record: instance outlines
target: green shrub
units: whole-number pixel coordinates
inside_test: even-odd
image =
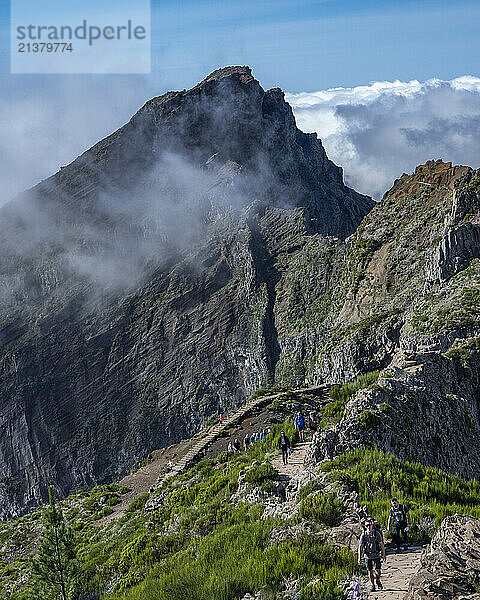
[[[362,412],[357,418],[357,423],[361,426],[365,428],[373,428],[381,422],[381,417],[379,413],[370,409],[367,409],[362,411]]]
[[[301,502],[299,512],[300,516],[304,518],[308,518],[329,526],[334,526],[339,525],[342,519],[345,509],[343,504],[334,493],[326,494],[318,494],[304,498]]]
[[[260,488],[262,491],[270,494],[275,493],[276,489],[276,485],[275,484],[271,479],[267,479],[267,480],[262,481],[260,485]]]
[[[144,507],[149,497],[149,493],[147,492],[137,498],[130,504],[126,510],[127,513],[132,513],[134,512],[143,510]]]
[[[337,385],[332,386],[329,391],[330,402],[324,407],[323,412],[321,426],[325,428],[340,422],[344,415],[345,406],[353,394],[362,389],[372,386],[377,382],[379,375],[379,370],[368,373],[358,376],[354,381],[341,386]]]
[[[265,480],[269,479],[273,479],[276,475],[276,471],[270,463],[262,463],[264,464],[254,466],[246,472],[245,479],[248,483],[254,484],[259,483]]]
[[[95,513],[94,518],[96,520],[97,520],[105,516],[107,516],[113,513],[113,509],[111,507],[107,506],[104,507],[104,508]]]
[[[470,362],[474,356],[480,349],[480,337],[474,337],[461,342],[456,342],[449,350],[444,353],[444,356],[448,358],[453,359],[460,363],[464,368],[468,368]]]
[[[344,597],[344,595],[341,589],[338,585],[337,581],[333,580],[334,581],[321,581],[309,586],[303,588],[300,593],[299,600],[339,600]]]
[[[274,394],[275,392],[273,388],[259,388],[253,392],[251,396],[251,399],[255,399],[261,397],[268,396]]]
[[[316,480],[312,480],[308,482],[308,483],[301,487],[297,495],[297,501],[300,502],[310,494],[315,491],[317,491],[321,489],[321,487],[320,483]]]
[[[480,519],[480,483],[475,480],[465,480],[456,475],[450,475],[440,470],[417,463],[402,462],[392,455],[376,449],[360,448],[344,454],[329,462],[323,464],[321,468],[329,474],[329,478],[339,481],[352,481],[351,487],[358,490],[360,503],[366,505],[370,514],[383,524],[387,523],[391,497],[396,496],[409,507],[413,522],[417,524],[426,516],[433,518],[437,527],[447,515],[457,514],[469,514]],[[421,535],[413,533],[413,539]]]
[[[329,424],[335,424],[339,422],[343,418],[345,406],[345,402],[339,399],[330,402],[324,407],[322,417],[322,426],[326,426]]]
[[[268,409],[273,411],[277,411],[283,408],[285,408],[286,404],[286,403],[277,397],[268,405]]]
[[[232,455],[232,453],[225,450],[226,451],[221,452],[217,457],[217,461],[220,463],[224,463],[228,462]]]

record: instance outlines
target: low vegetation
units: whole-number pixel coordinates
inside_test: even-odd
[[[102,527],[94,526],[99,514],[125,491],[117,486],[100,486],[91,492],[82,492],[60,503],[75,536],[77,558],[81,574],[77,590],[103,600],[235,600],[263,588],[276,589],[291,575],[302,581],[301,600],[320,597],[332,600],[340,596],[338,582],[357,569],[355,557],[349,550],[332,548],[319,534],[272,542],[275,529],[288,525],[291,521],[263,516],[263,503],[249,504],[233,497],[237,491],[239,474],[243,470],[249,486],[258,487],[259,492],[276,494],[272,479],[276,474],[269,460],[276,448],[279,433],[282,428],[292,440],[297,439],[293,423],[288,419],[284,424],[273,426],[271,433],[247,452],[225,455],[223,461],[203,460],[188,471],[170,480],[155,493],[158,508],[146,513],[144,509],[146,495],[134,501],[122,518]],[[25,555],[13,563],[0,565],[0,596],[6,600],[33,600],[37,598],[30,582],[30,559]],[[344,508],[333,495],[315,496],[313,500],[306,494],[301,509],[303,517],[311,520],[313,529],[321,524],[337,522]],[[23,519],[26,531],[36,530],[39,535],[41,510]]]
[[[315,521],[328,526],[336,526],[340,524],[345,508],[343,504],[334,493],[325,494],[317,493],[304,497],[301,501],[299,513],[301,517],[314,520]]]
[[[347,383],[341,386],[333,385],[329,391],[329,396],[331,401],[324,407],[321,425],[323,428],[327,428],[340,422],[344,415],[346,405],[349,400],[358,390],[370,387],[377,382],[379,375],[379,370],[358,376],[353,382]]]
[[[322,469],[327,472],[332,480],[339,481],[358,491],[360,503],[367,506],[369,513],[385,526],[387,522],[391,496],[396,496],[403,503],[409,507],[413,521],[416,525],[411,536],[419,541],[427,541],[429,536],[445,517],[454,514],[469,514],[480,519],[480,483],[475,480],[466,481],[456,475],[450,475],[438,469],[424,466],[418,463],[403,462],[391,455],[376,449],[361,448],[341,455],[335,459],[322,465]]]
[[[478,351],[480,351],[480,337],[474,337],[460,342],[456,341],[452,347],[443,355],[446,357],[455,360],[461,364],[465,368],[469,368],[470,362]]]

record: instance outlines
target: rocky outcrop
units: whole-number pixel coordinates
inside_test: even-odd
[[[478,172],[439,161],[432,161],[398,180],[382,201],[363,221],[354,236],[347,241],[347,257],[338,275],[340,282],[332,295],[336,299],[326,321],[330,321],[316,352],[314,372],[327,380],[341,382],[366,372],[380,369],[378,384],[353,396],[347,404],[344,419],[333,428],[320,434],[311,461],[323,460],[362,445],[376,446],[404,460],[416,461],[471,478],[477,476],[480,465],[477,450],[480,444],[480,408],[478,394],[480,379],[480,274],[479,245],[476,241],[476,216],[478,212]],[[446,241],[450,241],[448,258],[444,251]]]
[[[445,518],[431,543],[423,553],[421,559],[421,566],[410,582],[406,600],[453,600],[460,599],[479,600],[480,593],[480,520],[466,515],[457,515]]]
[[[445,356],[439,352],[417,353],[412,360],[407,360],[404,354],[397,354],[388,368],[381,373],[377,383],[368,389],[360,390],[347,402],[344,419],[332,429],[319,433],[316,443],[309,456],[309,461],[314,463],[334,457],[353,448],[363,446],[375,447],[393,454],[403,461],[419,462],[424,465],[434,466],[450,473],[457,473],[466,478],[475,478],[480,468],[478,449],[480,445],[480,403],[478,398],[480,363],[479,345],[473,347],[467,363],[463,363],[452,353]]]
[[[454,181],[453,201],[450,215],[446,219],[443,237],[433,257],[432,264],[427,275],[427,282],[432,283],[438,283],[447,280],[465,268],[473,258],[480,258],[480,170],[473,171],[469,170],[463,177]]]

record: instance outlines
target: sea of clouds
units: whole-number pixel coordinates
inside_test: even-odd
[[[292,106],[300,129],[307,132],[315,131],[322,140],[328,154],[333,161],[344,168],[346,182],[358,191],[380,199],[384,193],[403,172],[412,172],[416,166],[430,159],[441,159],[480,168],[480,77],[464,76],[448,81],[430,79],[425,82],[413,81],[376,82],[369,85],[347,88],[340,87],[316,92],[287,93],[287,99]]]

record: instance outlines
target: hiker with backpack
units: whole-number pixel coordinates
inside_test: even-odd
[[[305,417],[301,411],[300,410],[294,420],[296,429],[298,432],[300,441],[304,442],[305,423],[306,425]]]
[[[407,538],[406,533],[411,526],[411,517],[408,508],[398,502],[397,498],[392,498],[391,503],[391,508],[389,514],[387,526],[387,530],[390,530],[392,524],[392,537],[398,551],[401,551],[402,544],[405,550],[407,547]]]
[[[282,457],[283,463],[284,465],[288,464],[289,449],[291,448],[291,444],[289,439],[287,435],[286,435],[284,431],[282,431],[280,436],[278,440],[278,446],[279,448],[282,452]]]
[[[381,582],[381,560],[386,561],[386,556],[382,533],[375,526],[374,521],[370,521],[365,524],[365,529],[360,538],[358,548],[358,561],[360,565],[362,561],[362,554],[368,571],[371,583],[370,592],[376,591],[376,585],[380,590],[384,588]]]
[[[318,421],[313,411],[312,410],[309,414],[309,420],[308,418],[310,432],[313,436],[316,432],[318,428]]]

